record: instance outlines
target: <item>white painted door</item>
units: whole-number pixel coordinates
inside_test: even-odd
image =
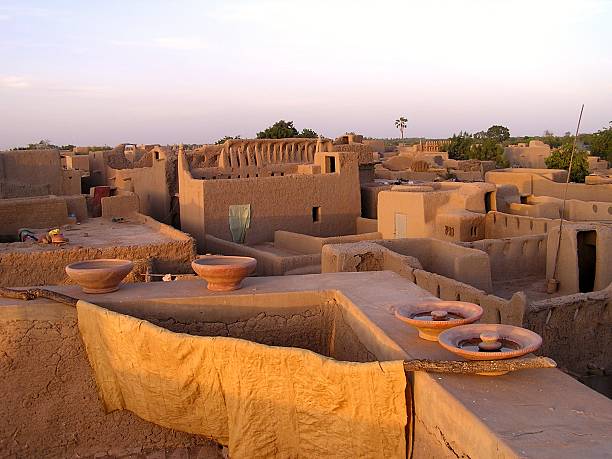
[[[401,213],[395,213],[395,238],[406,238],[407,236],[408,215]]]

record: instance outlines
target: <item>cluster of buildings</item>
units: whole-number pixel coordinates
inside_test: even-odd
[[[599,457],[611,454],[612,386],[612,169],[600,159],[589,159],[593,172],[584,183],[566,183],[567,171],[544,168],[550,148],[540,142],[508,146],[504,152],[513,168],[496,170],[494,162],[449,160],[440,140],[389,149],[383,142],[352,134],[334,140],[318,138],[238,140],[191,149],[173,146],[123,144],[109,150],[20,150],[0,152],[0,287],[46,286],[175,331],[193,334],[219,333],[231,337],[234,323],[268,345],[305,347],[341,360],[367,361],[418,358],[448,358],[441,350],[411,334],[387,312],[389,305],[426,298],[473,302],[485,309],[481,322],[519,325],[543,336],[542,354],[554,359],[561,370],[530,370],[495,378],[415,373],[408,378],[413,391],[405,445],[417,457]],[[0,361],[2,393],[11,395],[0,411],[0,450],[17,457],[42,455],[103,457],[152,454],[162,450],[214,458],[222,452],[206,438],[153,425],[124,411],[105,414],[99,405],[72,310],[42,299],[28,304],[0,297]],[[189,265],[200,254],[249,256],[257,259],[257,272],[244,289],[223,295],[208,293]],[[63,268],[71,262],[98,258],[120,258],[134,261],[129,287],[93,298],[73,287]],[[53,229],[61,230],[65,243],[45,244],[22,237],[23,229],[36,236]],[[321,352],[312,342],[336,343]]]

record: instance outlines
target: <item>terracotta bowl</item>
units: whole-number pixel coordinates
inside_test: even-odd
[[[96,259],[92,260],[82,261],[69,264],[65,269],[69,277],[79,285],[85,293],[108,293],[118,290],[120,282],[130,273],[133,268],[133,264],[130,260],[114,259]]]
[[[542,346],[542,338],[537,334],[524,328],[500,324],[470,324],[456,327],[445,331],[439,335],[439,342],[441,346],[457,355],[469,360],[497,360],[515,358],[534,352]],[[487,375],[495,375],[506,374],[505,370],[499,372],[479,373]]]
[[[257,264],[257,260],[250,257],[233,256],[211,255],[206,255],[197,259],[192,262],[192,267],[196,274],[204,279],[208,282],[207,288],[212,291],[230,291],[239,289],[243,279],[254,272]]]
[[[441,332],[450,328],[472,323],[480,319],[483,313],[483,309],[478,305],[467,302],[455,301],[433,300],[418,303],[400,306],[395,312],[396,317],[418,329],[419,337],[426,340],[434,341],[438,341],[438,336]]]

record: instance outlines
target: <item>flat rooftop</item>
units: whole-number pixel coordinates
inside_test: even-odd
[[[427,457],[433,443],[422,442],[422,438],[435,439],[435,447],[446,451],[449,457],[532,457],[545,458],[608,457],[612,450],[612,401],[583,385],[557,369],[532,369],[494,377],[416,372],[412,374],[415,414],[415,457]],[[112,294],[86,295],[77,286],[54,286],[53,290],[137,317],[152,313],[159,318],[167,317],[183,323],[202,315],[206,308],[229,309],[264,303],[273,308],[282,308],[294,304],[309,304],[313,297],[323,301],[332,300],[341,305],[361,343],[380,360],[419,359],[458,360],[455,356],[434,343],[418,338],[416,330],[395,318],[391,307],[409,302],[435,298],[429,293],[396,274],[385,271],[379,272],[321,274],[317,275],[247,278],[242,289],[232,292],[217,293],[208,291],[203,280],[128,284]],[[0,298],[0,322],[9,320],[74,320],[75,309],[42,299],[28,302]]]
[[[101,218],[93,218],[79,224],[64,225],[60,227],[63,234],[70,242],[60,245],[50,244],[44,244],[36,242],[16,242],[0,244],[0,253],[19,251],[20,252],[36,252],[54,250],[64,250],[68,248],[81,247],[98,248],[138,246],[171,242],[180,238],[171,233],[158,230],[159,225],[150,224],[148,219],[126,218],[121,222],[114,222],[109,219]],[[28,228],[38,235],[43,235],[50,228]]]

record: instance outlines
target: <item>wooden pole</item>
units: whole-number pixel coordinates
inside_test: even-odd
[[[404,362],[404,367],[405,371],[422,371],[438,373],[471,374],[504,371],[513,371],[525,369],[542,368],[552,368],[556,367],[556,362],[550,358],[535,356],[531,357],[497,360],[467,361],[448,361],[421,359],[408,360]]]

